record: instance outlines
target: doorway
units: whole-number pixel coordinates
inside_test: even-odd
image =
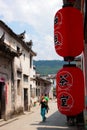
[[[27,111],[28,111],[28,89],[26,88],[24,88],[24,110]]]
[[[6,109],[5,102],[5,83],[4,82],[0,82],[0,119],[4,119],[5,115],[5,107]]]

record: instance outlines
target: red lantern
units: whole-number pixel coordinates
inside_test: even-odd
[[[58,11],[55,16],[54,23],[54,37],[55,49],[58,55],[59,54],[61,56],[66,57],[71,56],[69,57],[74,57],[80,55],[82,53],[84,46],[84,40],[83,25],[83,17],[80,11],[77,9],[73,7],[65,7],[67,8],[63,8]]]
[[[74,66],[72,67],[63,67],[57,74],[56,81],[56,85],[57,99],[57,103],[59,111],[63,114],[70,116],[76,115],[83,111],[84,107],[84,79],[82,70]]]

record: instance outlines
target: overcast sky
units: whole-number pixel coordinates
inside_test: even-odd
[[[54,35],[53,31],[54,27],[54,16],[57,11],[62,8],[62,0],[13,0],[0,0],[0,19],[4,21],[16,34],[18,34],[22,33],[25,29],[26,33],[26,41],[30,41],[31,39],[33,42],[33,46],[32,50],[37,53],[37,56],[33,58],[36,60],[60,60],[63,58],[59,56],[55,52],[53,39]]]

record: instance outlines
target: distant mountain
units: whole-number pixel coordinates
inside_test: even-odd
[[[34,64],[36,67],[36,71],[42,75],[52,74],[56,74],[61,67],[62,69],[62,67],[65,62],[60,60],[43,60],[35,61],[34,59]]]

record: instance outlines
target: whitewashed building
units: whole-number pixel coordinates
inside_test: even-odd
[[[36,56],[36,54],[33,50],[32,52],[32,41],[26,42],[24,40],[25,32],[19,35],[15,34],[3,21],[0,21],[0,118],[4,118],[6,120],[12,116],[13,114],[17,114],[26,110],[29,111],[30,109],[30,93],[31,79],[30,81],[31,74],[31,70],[33,66],[33,56]]]

